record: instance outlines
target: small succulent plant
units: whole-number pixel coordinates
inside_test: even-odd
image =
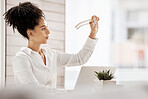
[[[114,78],[114,77],[113,73],[109,70],[104,71],[104,70],[100,72],[94,71],[95,72],[95,76],[100,80],[110,80]]]

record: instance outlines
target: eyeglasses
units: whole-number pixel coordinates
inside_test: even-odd
[[[83,26],[86,25],[88,25],[91,20],[92,19],[89,19],[78,23],[75,27],[77,29],[78,29]],[[95,17],[93,18],[94,24],[96,24],[96,18]]]

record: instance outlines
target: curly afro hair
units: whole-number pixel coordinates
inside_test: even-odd
[[[15,6],[11,8],[6,12],[4,14],[4,18],[6,22],[8,25],[13,27],[13,32],[15,28],[16,29],[17,29],[19,33],[25,37],[25,38],[29,39],[28,35],[27,34],[27,30],[30,29],[34,29],[35,26],[39,24],[40,23],[38,23],[41,17],[45,18],[44,15],[44,14],[41,9],[39,9],[36,5],[31,3],[32,2],[26,2],[22,3],[18,3],[20,4],[17,6]]]

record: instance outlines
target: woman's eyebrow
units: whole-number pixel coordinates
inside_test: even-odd
[[[45,27],[45,25],[43,25],[39,28]]]

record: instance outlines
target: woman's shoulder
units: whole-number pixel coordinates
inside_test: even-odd
[[[30,53],[28,49],[26,48],[28,47],[21,47],[16,53],[14,57],[12,58],[17,58],[17,57],[22,58],[25,57],[23,58],[28,58],[28,57]]]

